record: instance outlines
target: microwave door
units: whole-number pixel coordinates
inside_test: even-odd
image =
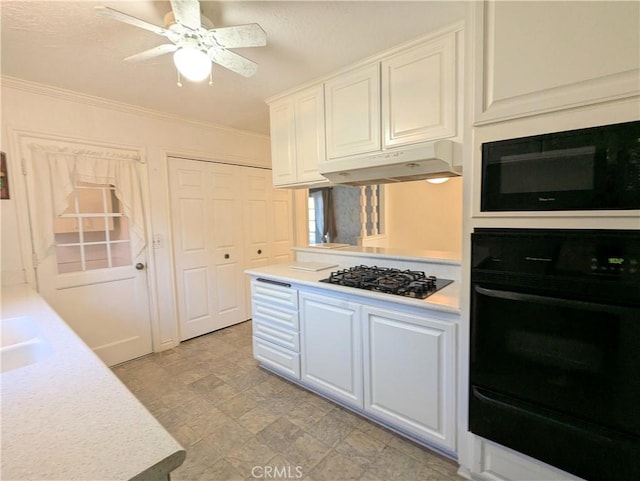
[[[596,179],[597,151],[596,146],[583,147],[498,156],[494,162],[490,162],[485,175],[494,181],[484,187],[488,189],[489,198],[494,198],[499,205],[509,206],[506,210],[564,210],[592,203]]]

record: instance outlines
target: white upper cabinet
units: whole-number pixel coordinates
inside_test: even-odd
[[[327,158],[331,159],[371,152],[379,151],[381,146],[380,117],[380,66],[377,62],[346,73],[325,82],[326,110]]]
[[[287,97],[276,102],[270,105],[270,131],[273,181],[274,186],[285,185],[296,182],[295,120],[294,115],[295,110],[293,97]]]
[[[323,87],[319,84],[275,101],[270,106],[271,150],[272,154],[273,186],[286,187],[302,187],[310,185],[328,184],[327,179],[318,173],[318,163],[325,160],[324,98]]]
[[[640,43],[637,38],[640,27],[640,2],[518,2],[484,1],[474,3],[476,28],[475,47],[476,79],[475,124],[483,124],[635,96],[640,93]]]
[[[456,136],[457,108],[457,29],[448,31],[382,54],[376,60],[325,81],[327,156],[328,165],[339,159],[373,153],[384,153],[400,147]],[[386,157],[379,157],[379,162],[385,162]]]
[[[422,44],[382,61],[382,117],[385,148],[414,143],[423,142],[450,137],[456,135],[455,122],[456,94],[455,33],[450,33],[432,41]]]

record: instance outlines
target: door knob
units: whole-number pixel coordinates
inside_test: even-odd
[[[145,264],[139,262],[139,264],[138,262],[135,266],[135,268],[138,270],[143,270],[145,268]]]

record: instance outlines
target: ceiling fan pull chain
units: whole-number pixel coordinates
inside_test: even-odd
[[[212,71],[210,71],[209,76],[210,77],[209,80],[209,86],[213,86]]]
[[[177,69],[176,69],[178,81],[177,79],[177,85],[178,87],[182,87],[180,71]]]

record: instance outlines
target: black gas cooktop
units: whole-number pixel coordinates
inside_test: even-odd
[[[392,294],[415,298],[423,299],[453,282],[452,280],[444,279],[426,275],[421,271],[405,270],[373,266],[360,265],[355,267],[332,272],[328,278],[319,281],[322,282]]]

